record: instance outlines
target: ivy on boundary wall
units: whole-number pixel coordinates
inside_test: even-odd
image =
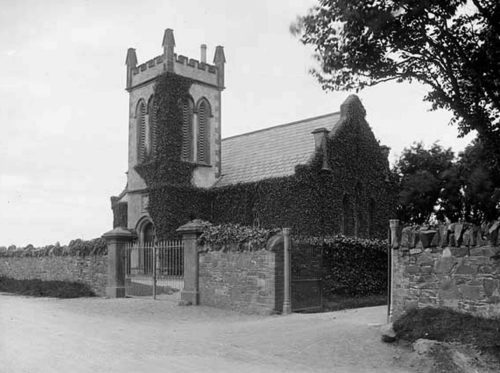
[[[291,272],[293,277],[296,269],[300,273],[305,270],[306,272],[318,270],[322,280],[322,293],[327,298],[333,298],[337,296],[357,297],[361,296],[385,294],[387,290],[387,254],[388,240],[362,239],[340,235],[329,237],[300,237],[292,234]],[[281,235],[281,229],[265,229],[231,224],[213,225],[206,222],[202,235],[198,239],[200,250],[204,252],[219,251],[247,252],[251,251],[272,249],[273,245],[267,245],[269,239],[275,235]],[[308,248],[309,245],[321,250],[315,250],[312,257]],[[320,261],[314,261],[319,256]]]
[[[352,235],[357,220],[359,237],[385,238],[387,234],[387,222],[395,205],[395,185],[386,181],[388,173],[388,162],[365,119],[365,110],[356,96],[350,96],[341,107],[341,120],[327,137],[328,161],[332,171],[328,173],[321,173],[323,155],[320,150],[310,164],[297,166],[295,175],[209,189],[196,188],[191,185],[191,177],[195,164],[181,160],[182,132],[182,113],[178,103],[179,98],[187,96],[192,83],[190,79],[170,73],[166,73],[158,78],[155,88],[154,100],[157,122],[157,148],[153,157],[135,168],[145,181],[149,192],[149,212],[155,226],[158,239],[177,238],[176,229],[190,220],[197,218],[216,224],[231,223],[269,228],[291,227],[293,233],[303,236],[329,236],[342,232]]]

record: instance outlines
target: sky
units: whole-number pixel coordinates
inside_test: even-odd
[[[225,78],[226,88],[222,96],[222,136],[226,137],[337,111],[350,92],[324,92],[308,71],[314,66],[311,48],[303,46],[289,31],[290,24],[317,2],[313,0],[246,1],[216,0],[209,1],[137,0],[0,0],[0,160],[0,246],[32,244],[38,246],[59,242],[63,245],[76,238],[92,239],[113,228],[110,196],[119,194],[126,184],[128,124],[128,95],[125,89],[126,70],[124,65],[127,48],[136,48],[139,64],[162,53],[161,45],[164,29],[173,28],[176,41],[176,53],[200,59],[200,43],[208,46],[207,59],[211,62],[216,45],[224,46],[226,61]],[[430,104],[422,101],[427,89],[419,84],[388,83],[358,92],[367,112],[367,119],[380,143],[391,147],[390,162],[394,162],[403,149],[417,140],[429,145],[436,141],[459,152],[469,143],[473,135],[459,140],[456,127],[448,126],[451,115],[445,111],[429,112]]]

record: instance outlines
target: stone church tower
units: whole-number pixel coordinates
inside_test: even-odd
[[[166,29],[163,38],[163,53],[138,66],[135,49],[128,49],[126,60],[126,89],[129,93],[129,141],[127,185],[121,195],[111,198],[115,225],[137,231],[139,243],[176,237],[176,229],[196,215],[217,224],[236,223],[248,226],[279,227],[288,226],[303,235],[316,236],[342,234],[360,237],[384,237],[395,201],[386,149],[380,145],[366,120],[366,112],[358,96],[349,96],[339,111],[221,139],[221,94],[224,88],[225,55],[222,46],[216,47],[212,64],[207,64],[207,47],[202,44],[200,61],[175,54],[175,42],[172,29]],[[189,183],[195,188],[186,188]]]
[[[196,187],[209,188],[217,181],[221,172],[221,93],[224,88],[224,74],[225,58],[222,45],[216,47],[212,65],[207,63],[207,47],[202,43],[200,61],[175,53],[175,42],[173,30],[166,29],[162,40],[163,54],[139,65],[135,49],[129,47],[126,58],[126,89],[129,94],[129,136],[127,186],[123,193],[114,200],[114,204],[127,203],[127,228],[136,229],[140,236],[148,235],[147,225],[152,225],[147,212],[148,200],[147,187],[145,182],[137,172],[135,166],[147,160],[155,151],[155,120],[152,108],[155,81],[162,73],[169,72],[191,79],[192,83],[188,97],[179,98],[184,120],[183,129],[182,160],[195,164],[191,182]]]

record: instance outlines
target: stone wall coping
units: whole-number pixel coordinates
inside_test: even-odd
[[[500,246],[500,220],[490,222],[477,225],[465,222],[458,222],[446,224],[428,225],[410,225],[402,226],[397,219],[391,219],[390,222],[392,247],[404,249],[439,247],[459,247],[464,246],[469,247]]]

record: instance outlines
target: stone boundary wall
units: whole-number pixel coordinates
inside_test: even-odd
[[[483,233],[471,226],[456,224],[434,230],[430,229],[409,228],[399,229],[397,221],[391,221],[392,271],[391,313],[393,320],[400,316],[406,311],[414,307],[444,307],[478,316],[489,318],[500,318],[500,246],[497,241],[498,224]]]
[[[283,256],[282,251],[276,252],[264,250],[256,251],[219,251],[199,252],[199,298],[200,304],[220,308],[233,310],[244,313],[257,314],[273,314],[282,311],[283,301]]]
[[[15,279],[32,279],[49,280],[68,281],[82,283],[87,285],[99,296],[105,296],[106,292],[108,269],[108,255],[73,256],[62,256],[48,255],[50,256],[30,257],[0,257],[0,276],[3,276]]]

